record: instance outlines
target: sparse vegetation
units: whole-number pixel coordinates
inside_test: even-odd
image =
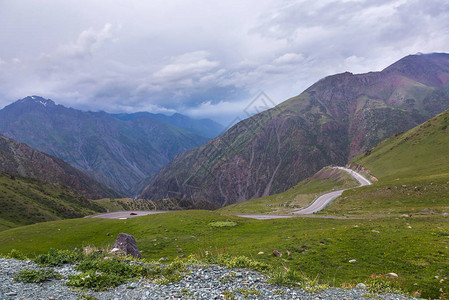
[[[388,278],[384,275],[378,275],[374,274],[365,282],[367,289],[367,293],[363,296],[370,297],[376,297],[380,294],[390,293],[399,294],[407,294],[400,286],[400,282],[394,279]]]
[[[18,275],[14,277],[15,280],[24,282],[29,283],[38,283],[46,281],[53,279],[61,279],[62,277],[60,274],[53,270],[49,269],[26,269],[21,271],[20,271]]]
[[[47,266],[60,266],[64,264],[74,263],[79,261],[83,257],[83,253],[80,249],[76,249],[72,251],[68,250],[59,250],[51,248],[48,253],[38,255],[34,260],[38,265]]]
[[[302,272],[298,270],[291,268],[290,269],[283,267],[285,268],[280,268],[272,273],[271,277],[270,282],[275,284],[300,287],[306,291],[311,293],[319,291],[327,288],[330,286],[327,284],[319,284],[319,274],[312,278],[307,276]]]

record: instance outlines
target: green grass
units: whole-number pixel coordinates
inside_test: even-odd
[[[449,111],[447,111],[415,128],[386,140],[371,150],[371,154],[367,156],[363,155],[353,160],[353,163],[362,165],[370,170],[373,175],[384,181],[392,181],[398,179],[409,179],[407,178],[430,176],[437,174],[447,174],[449,177]]]
[[[375,147],[369,155],[363,155],[352,160],[352,165],[360,165],[369,170],[369,174],[377,178],[378,182],[371,186],[345,191],[342,196],[325,209],[321,214],[379,216],[395,216],[403,214],[420,215],[437,215],[449,211],[449,110],[405,133],[394,136]]]
[[[34,179],[15,176],[0,172],[0,230],[4,230],[10,228],[40,222],[80,217],[102,211],[102,208],[83,197],[73,190],[65,186],[58,184],[49,183]]]
[[[19,281],[29,283],[38,283],[51,280],[52,279],[61,279],[62,277],[60,274],[53,270],[47,269],[26,269],[21,271],[20,271],[18,275],[13,278],[17,281]]]
[[[220,208],[218,211],[225,213],[239,214],[248,213],[277,214],[284,214],[296,209],[299,209],[308,205],[317,197],[321,194],[325,192],[351,187],[357,186],[359,183],[346,172],[338,169],[324,168],[313,176],[297,184],[297,185],[282,193],[265,197],[245,201]]]
[[[321,283],[339,287],[344,283],[355,283],[367,281],[374,274],[386,274],[392,272],[399,274],[403,288],[410,293],[421,289],[424,297],[438,297],[440,287],[445,292],[449,291],[449,262],[446,258],[449,254],[449,223],[446,218],[440,217],[360,219],[330,219],[300,218],[269,220],[264,221],[238,218],[208,211],[184,211],[157,215],[152,215],[124,220],[111,220],[90,218],[49,222],[16,228],[0,232],[0,253],[6,254],[13,249],[18,249],[28,256],[35,256],[49,251],[50,248],[63,249],[71,249],[91,245],[101,248],[111,247],[118,233],[123,232],[134,235],[144,258],[157,260],[162,257],[167,257],[172,261],[179,256],[178,248],[182,248],[185,255],[193,254],[198,257],[206,257],[208,253],[244,256],[254,259],[260,263],[300,271],[311,279],[319,275]],[[233,227],[212,227],[208,225],[214,222],[234,222],[238,224]],[[271,254],[275,249],[284,254],[280,259]],[[287,249],[291,254],[291,259],[282,260],[287,257]],[[348,263],[352,259],[356,259],[358,263]],[[258,255],[258,251],[263,251],[265,255]]]

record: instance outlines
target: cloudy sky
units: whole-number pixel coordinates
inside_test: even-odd
[[[27,95],[39,95],[64,105],[85,110],[116,112],[150,111],[168,114],[178,112],[199,118],[208,117],[225,124],[241,114],[245,107],[262,91],[277,104],[298,94],[316,81],[328,75],[347,71],[358,73],[380,70],[406,55],[421,52],[449,52],[449,2],[445,0],[300,0],[296,1],[266,0],[224,1],[126,0],[0,0],[0,108]]]

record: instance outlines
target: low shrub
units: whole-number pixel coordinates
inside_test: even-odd
[[[90,289],[96,291],[103,291],[108,289],[111,287],[115,287],[125,283],[127,281],[125,277],[114,274],[108,273],[98,273],[95,271],[91,270],[89,271],[74,275],[69,275],[68,277],[69,281],[66,284],[69,286],[77,287],[83,289]]]
[[[72,251],[66,250],[58,250],[51,248],[48,253],[39,255],[33,260],[38,264],[44,266],[60,266],[64,264],[68,264],[77,262],[81,260],[84,256],[82,250],[76,249]]]
[[[21,271],[20,270],[19,274],[14,277],[15,280],[18,281],[29,283],[38,283],[46,281],[53,279],[61,279],[62,277],[59,273],[53,270],[45,269],[26,269]]]
[[[265,263],[254,260],[245,256],[233,256],[226,254],[221,254],[223,255],[218,255],[217,259],[217,263],[225,266],[228,268],[247,268],[263,272],[271,269],[271,266]]]

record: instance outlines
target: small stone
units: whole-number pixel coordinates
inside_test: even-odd
[[[110,235],[109,231],[106,235],[106,236],[110,236]]]
[[[410,229],[412,229],[412,227],[410,226],[407,227]]]
[[[282,257],[282,253],[278,252],[280,251],[274,250],[273,251],[273,255],[277,257]]]
[[[5,294],[7,295],[5,296],[15,296],[18,294],[15,292],[10,292]]]
[[[398,278],[398,274],[391,272],[392,273],[388,273],[386,276],[390,278]]]
[[[55,300],[55,298],[51,296],[47,298],[49,299],[47,300]]]
[[[366,285],[363,283],[358,283],[356,286],[356,288],[362,289],[366,289]]]
[[[435,279],[438,279],[440,277],[438,276],[434,276]]]
[[[263,255],[265,253],[261,251],[257,253],[259,254],[257,255]]]
[[[182,248],[178,248],[177,251],[178,252],[183,252],[183,249]]]
[[[118,248],[113,248],[109,251],[112,253],[119,251],[121,250]]]
[[[356,259],[352,259],[347,262],[351,263],[355,263],[358,261]]]
[[[442,216],[445,217],[449,217],[449,213],[443,213]]]
[[[371,230],[371,232],[376,233],[381,233],[377,230]]]

